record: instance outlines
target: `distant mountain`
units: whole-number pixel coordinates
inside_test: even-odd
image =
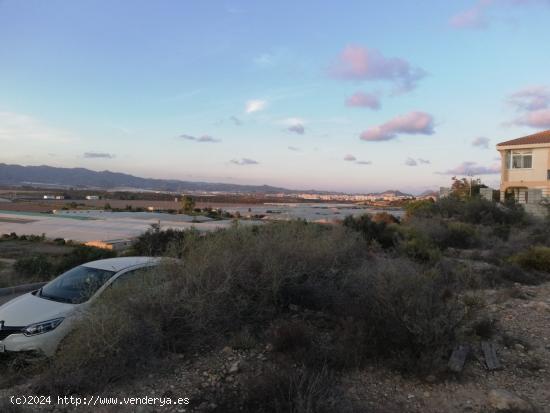
[[[439,192],[434,190],[427,190],[418,195],[418,197],[424,197],[435,196],[435,197],[439,196]]]
[[[94,171],[83,168],[63,168],[47,166],[31,166],[11,165],[0,163],[0,184],[11,185],[57,186],[61,187],[110,189],[123,187],[144,190],[152,190],[173,192],[200,191],[244,193],[294,193],[303,192],[265,185],[243,185],[223,183],[196,182],[165,179],[141,178],[129,174],[106,171]],[[323,191],[306,191],[316,193],[327,193]]]
[[[389,196],[398,197],[412,197],[413,195],[401,192],[402,191],[396,190],[387,190],[383,192],[373,193],[368,195],[371,195],[383,197],[391,197]]]

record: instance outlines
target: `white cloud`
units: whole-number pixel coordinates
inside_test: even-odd
[[[267,101],[263,100],[250,100],[246,102],[245,108],[245,112],[249,114],[250,113],[261,111],[265,109],[267,105]]]
[[[0,141],[34,142],[59,143],[65,143],[74,141],[74,136],[67,131],[51,127],[39,120],[30,116],[11,112],[0,112]]]

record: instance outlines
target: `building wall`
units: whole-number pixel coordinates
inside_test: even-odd
[[[547,177],[548,163],[548,148],[539,148],[535,149],[532,149],[533,156],[532,161],[532,168],[528,169],[508,169],[508,182],[522,182],[527,181],[531,182],[538,181],[546,181]]]
[[[542,189],[546,192],[550,192],[550,182],[547,178],[547,171],[550,170],[550,148],[546,147],[537,148],[531,147],[514,147],[505,149],[520,150],[531,149],[533,154],[532,163],[532,168],[526,169],[509,169],[506,160],[506,150],[500,148],[501,158],[501,191],[504,191],[508,188],[535,188]]]

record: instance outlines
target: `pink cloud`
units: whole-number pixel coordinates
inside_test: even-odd
[[[489,11],[492,9],[502,8],[504,6],[508,6],[508,8],[516,7],[517,8],[534,5],[550,5],[550,0],[477,0],[472,7],[457,13],[449,19],[450,26],[459,29],[483,29],[488,27],[492,16],[489,15]]]
[[[345,104],[349,107],[366,107],[374,110],[378,110],[381,106],[379,98],[374,94],[369,94],[361,92],[357,92],[351,96],[347,98]]]
[[[397,134],[404,134],[415,135],[417,134],[430,135],[434,133],[434,123],[433,118],[429,113],[415,111],[396,117],[381,125],[368,129],[361,133],[360,138],[361,140],[370,141],[385,141],[397,138]]]
[[[550,106],[550,88],[543,85],[538,85],[534,86],[530,86],[519,90],[509,96],[508,103],[515,107],[518,110],[534,111],[546,108]]]
[[[496,164],[488,167],[480,165],[474,162],[470,162],[466,161],[456,167],[448,170],[444,172],[440,172],[440,174],[451,175],[464,175],[468,176],[477,175],[481,175],[500,174],[500,165]]]
[[[399,58],[387,58],[379,51],[375,49],[369,49],[355,45],[348,45],[342,52],[335,63],[330,67],[329,74],[333,77],[346,80],[384,80],[394,82],[397,86],[397,92],[403,92],[410,91],[415,87],[417,82],[427,74],[423,69],[413,67],[406,60]]]
[[[453,27],[459,29],[482,29],[488,27],[488,23],[487,19],[485,15],[485,9],[490,5],[490,1],[478,1],[474,6],[466,10],[460,12],[451,17],[449,24]]]
[[[516,124],[528,126],[535,128],[550,128],[550,109],[539,109],[541,110],[532,111],[527,113],[515,121]]]
[[[516,125],[529,126],[535,128],[550,128],[550,87],[542,85],[537,85],[524,88],[512,94],[507,98],[507,102],[518,111],[522,114],[511,123]]]

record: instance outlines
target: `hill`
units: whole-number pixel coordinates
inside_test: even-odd
[[[109,189],[123,187],[145,190],[150,190],[174,192],[195,191],[200,191],[244,193],[293,193],[298,191],[266,185],[242,185],[226,183],[197,182],[166,179],[143,178],[124,173],[108,171],[95,171],[83,168],[64,168],[48,166],[32,166],[12,165],[0,163],[0,184],[7,185],[17,185],[52,186],[82,188],[94,188]]]

